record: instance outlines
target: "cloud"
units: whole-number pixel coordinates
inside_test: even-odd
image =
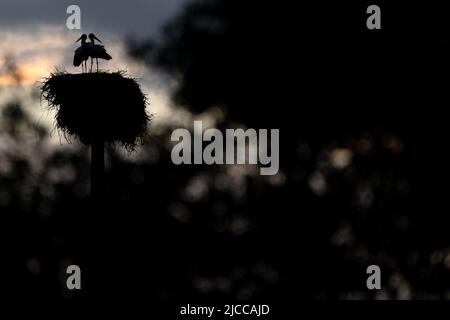
[[[149,111],[154,115],[153,128],[159,124],[179,122],[189,117],[178,109],[174,109],[170,97],[170,92],[173,81],[161,75],[136,61],[129,59],[124,44],[125,37],[130,35],[136,38],[156,37],[162,25],[179,11],[189,0],[131,0],[118,2],[103,0],[92,1],[84,0],[73,1],[69,0],[56,1],[52,0],[2,0],[0,14],[0,107],[9,100],[20,98],[31,113],[38,121],[52,128],[53,118],[37,100],[31,98],[31,92],[37,88],[40,81],[55,69],[76,72],[82,71],[72,66],[73,53],[78,45],[75,41],[81,33],[94,32],[103,41],[106,48],[113,57],[111,61],[100,63],[100,68],[111,70],[126,70],[130,76],[138,78],[151,103]],[[81,7],[82,30],[67,30],[66,25],[66,8],[74,3]],[[5,57],[12,57],[17,67],[17,73],[21,77],[14,77],[5,67]]]
[[[66,12],[67,7],[72,4],[77,4],[81,9],[82,32],[92,32],[92,30],[100,31],[107,30],[121,36],[127,35],[131,34],[138,37],[155,36],[163,23],[172,16],[190,0],[135,0],[121,1],[99,0],[94,1],[88,0],[79,0],[75,1],[64,0],[60,1],[48,0],[2,0],[0,15],[0,29],[5,30],[10,30],[19,28],[30,30],[36,26],[49,25],[54,25],[64,27],[68,16]],[[73,31],[73,33],[81,33],[78,31]]]
[[[57,70],[65,70],[72,73],[81,72],[81,68],[73,67],[72,62],[74,51],[80,44],[75,42],[79,35],[75,35],[62,26],[44,25],[31,30],[19,29],[12,31],[0,30],[0,108],[9,101],[18,97],[23,100],[33,117],[50,128],[53,126],[52,114],[46,113],[44,105],[40,105],[38,101],[29,98],[31,90],[38,88],[39,82],[53,71]],[[190,117],[189,113],[173,107],[170,97],[170,91],[175,84],[174,80],[160,74],[156,71],[129,57],[126,51],[125,43],[121,37],[111,32],[96,34],[103,42],[107,50],[114,59],[107,61],[100,61],[100,68],[110,70],[126,70],[128,75],[138,79],[150,101],[149,112],[154,115],[153,126],[164,125],[168,123],[181,123]],[[5,68],[5,56],[13,57],[20,79],[20,86],[17,86],[17,80],[6,72],[2,72]]]
[[[28,85],[40,80],[56,69],[71,72],[79,72],[81,69],[72,66],[73,52],[80,44],[75,42],[79,35],[74,35],[65,28],[57,26],[47,25],[31,30],[0,31],[0,70],[2,70],[2,61],[5,56],[12,56],[17,66],[19,72],[23,75],[22,84]],[[113,60],[106,62],[101,62],[99,67],[116,70],[126,70],[134,76],[139,77],[144,76],[145,69],[134,61],[128,58],[122,39],[113,33],[105,33],[103,34],[96,34],[104,41],[107,51],[113,56]],[[5,85],[5,78],[7,75],[0,73],[0,83]]]

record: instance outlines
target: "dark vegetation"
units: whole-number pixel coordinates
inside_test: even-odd
[[[1,152],[0,197],[2,235],[9,247],[3,253],[14,265],[7,270],[10,296],[104,300],[110,298],[147,304],[167,301],[186,303],[197,301],[227,301],[255,299],[267,301],[314,299],[385,298],[448,299],[450,258],[448,227],[448,192],[447,117],[444,111],[447,103],[449,38],[443,14],[431,17],[427,9],[389,4],[382,24],[387,27],[377,34],[365,31],[364,6],[303,3],[300,11],[293,2],[281,4],[216,0],[195,2],[166,27],[161,41],[129,41],[129,54],[151,67],[157,67],[180,80],[173,99],[196,114],[218,108],[226,116],[217,125],[221,129],[238,124],[256,128],[281,128],[281,174],[275,177],[259,177],[226,167],[202,166],[174,166],[170,160],[170,127],[146,137],[138,159],[132,162],[111,146],[108,151],[106,203],[101,211],[91,212],[88,199],[88,160],[85,146],[45,153],[40,143],[26,149],[21,127],[42,137],[42,131],[32,127],[16,103],[3,109],[1,132],[29,153],[12,148]],[[71,263],[80,264],[88,278],[86,291],[79,295],[62,290],[62,267]],[[365,266],[373,263],[381,266],[384,292],[367,292]],[[101,107],[127,111],[128,104],[111,101]],[[410,25],[411,18],[420,16],[421,26]],[[38,157],[44,166],[37,172],[33,164]],[[79,119],[93,111],[80,109]]]

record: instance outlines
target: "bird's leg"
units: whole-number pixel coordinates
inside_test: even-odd
[[[92,72],[93,64],[93,58],[91,58],[91,63],[90,72]]]
[[[97,73],[98,71],[98,58],[96,58],[97,68]]]

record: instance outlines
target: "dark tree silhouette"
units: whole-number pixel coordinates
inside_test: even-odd
[[[131,55],[153,67],[159,67],[179,81],[173,100],[196,114],[220,107],[226,116],[218,124],[219,129],[241,125],[259,128],[281,128],[280,175],[265,178],[228,166],[174,166],[170,159],[170,125],[149,135],[133,161],[109,145],[105,180],[107,201],[100,212],[90,212],[87,199],[89,177],[87,148],[76,144],[70,149],[55,148],[51,153],[45,145],[26,146],[25,132],[34,132],[33,123],[17,102],[2,109],[1,138],[10,147],[0,153],[0,188],[1,224],[8,261],[7,286],[10,297],[53,298],[105,301],[115,306],[131,304],[149,311],[149,305],[182,304],[189,302],[288,301],[296,308],[302,299],[395,298],[447,298],[449,278],[449,241],[445,213],[448,163],[446,153],[445,95],[448,45],[443,19],[430,19],[427,10],[420,9],[423,24],[405,28],[419,10],[385,3],[388,12],[396,12],[394,20],[386,13],[383,28],[379,34],[367,33],[360,12],[365,12],[365,5],[304,3],[300,11],[294,2],[282,4],[212,0],[193,3],[168,25],[160,40],[129,41]],[[81,294],[65,291],[61,269],[72,263],[81,264],[86,285]],[[365,287],[365,266],[373,263],[381,266],[383,293],[368,293]],[[173,318],[169,312],[159,318]]]
[[[361,17],[367,6],[337,3],[303,4],[300,9],[288,4],[277,6],[260,3],[213,0],[193,2],[164,29],[161,42],[152,39],[142,42],[129,40],[129,55],[153,67],[159,67],[179,81],[173,97],[175,102],[198,114],[215,106],[222,108],[227,116],[221,126],[226,127],[238,123],[259,128],[281,128],[281,184],[260,189],[252,178],[248,182],[244,212],[253,218],[259,228],[248,250],[256,260],[259,250],[264,250],[264,257],[282,274],[281,290],[283,297],[302,296],[313,298],[374,298],[365,291],[365,266],[372,263],[380,265],[385,271],[386,298],[444,298],[448,286],[441,281],[450,277],[439,259],[448,255],[449,240],[443,227],[445,219],[441,213],[437,213],[439,189],[428,190],[421,183],[433,183],[427,175],[448,166],[435,167],[429,155],[421,152],[424,145],[431,145],[438,153],[442,149],[430,140],[443,135],[437,127],[424,129],[428,121],[440,123],[433,110],[417,113],[412,106],[432,106],[438,99],[432,96],[441,86],[435,79],[441,72],[436,70],[449,67],[442,54],[448,46],[442,41],[444,20],[434,19],[425,27],[412,26],[409,33],[403,26],[408,24],[406,16],[418,15],[415,6],[401,12],[400,7],[389,5],[389,12],[396,12],[395,20],[389,16],[383,21],[389,30],[376,33],[368,32]],[[420,11],[426,18],[431,17],[426,9]],[[440,257],[434,263],[429,260],[432,255]],[[273,297],[278,293],[261,290]]]

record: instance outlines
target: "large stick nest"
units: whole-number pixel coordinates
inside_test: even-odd
[[[41,85],[42,97],[47,100],[50,108],[56,110],[56,125],[66,138],[77,137],[85,144],[90,145],[92,141],[101,140],[106,142],[119,143],[131,151],[139,143],[141,143],[146,133],[150,117],[146,112],[147,100],[135,79],[125,77],[122,72],[103,72],[76,74],[71,74],[64,72],[56,72],[45,79]]]

